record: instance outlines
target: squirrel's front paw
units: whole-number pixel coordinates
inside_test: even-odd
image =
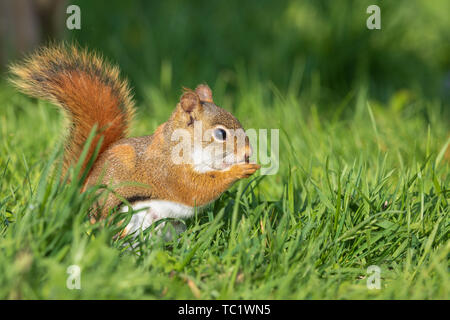
[[[238,163],[240,164],[235,164],[232,168],[232,170],[235,174],[238,179],[248,178],[249,177],[260,168],[260,165],[255,163]]]

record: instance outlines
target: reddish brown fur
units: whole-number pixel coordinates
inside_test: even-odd
[[[128,115],[123,113],[118,107],[119,104],[118,97],[113,94],[111,88],[103,84],[99,79],[82,72],[72,71],[69,76],[63,75],[59,80],[61,85],[58,91],[57,96],[63,105],[67,105],[70,110],[74,123],[73,129],[68,138],[67,152],[65,156],[65,161],[66,169],[72,162],[78,158],[91,131],[96,124],[97,128],[97,133],[91,145],[83,167],[91,157],[101,137],[103,137],[103,141],[99,150],[99,154],[105,151],[112,143],[126,137],[128,119]]]
[[[119,80],[118,70],[105,64],[98,56],[82,52],[72,47],[57,46],[39,51],[26,60],[24,64],[12,66],[13,82],[19,89],[33,96],[46,99],[62,107],[68,114],[72,122],[64,157],[66,169],[78,160],[92,128],[97,125],[97,133],[89,153],[88,160],[99,139],[104,137],[99,154],[86,180],[83,190],[100,182],[113,187],[121,183],[114,191],[126,200],[139,198],[168,200],[191,206],[202,206],[216,199],[237,180],[248,177],[258,169],[259,165],[246,163],[250,152],[250,147],[246,138],[246,145],[234,152],[238,161],[226,170],[216,170],[200,173],[194,170],[191,164],[174,164],[171,160],[171,151],[175,142],[171,141],[173,131],[180,128],[193,132],[193,122],[201,120],[205,130],[220,125],[230,129],[242,129],[241,124],[232,114],[214,104],[211,89],[206,85],[199,85],[195,91],[186,89],[169,120],[158,127],[153,135],[133,138],[125,138],[134,112],[127,82]],[[95,221],[106,216],[109,210],[121,204],[121,199],[109,193],[100,212],[95,211],[91,221]],[[123,182],[133,182],[141,185],[132,184],[124,185]]]
[[[101,137],[104,137],[98,154],[105,151],[112,143],[126,137],[129,125],[134,112],[127,82],[120,80],[117,68],[107,65],[102,58],[73,47],[66,47],[62,45],[43,49],[30,56],[23,65],[15,65],[11,66],[12,81],[20,90],[33,96],[46,99],[61,107],[67,112],[71,122],[69,134],[66,141],[66,151],[64,157],[64,169],[66,170],[79,159],[87,139],[96,124],[98,130],[83,164],[83,168],[91,157]]]
[[[202,173],[196,173],[190,164],[184,164],[178,165],[171,162],[171,149],[173,145],[170,138],[173,131],[179,128],[190,130],[191,118],[202,121],[206,128],[220,123],[229,128],[241,128],[240,124],[231,114],[216,106],[210,106],[214,112],[204,112],[197,91],[185,90],[177,107],[168,121],[158,127],[153,135],[120,140],[104,153],[97,161],[88,181],[87,186],[101,182],[112,186],[123,184],[114,190],[124,198],[129,199],[137,196],[148,199],[158,199],[169,200],[191,206],[202,206],[215,200],[237,180],[248,177],[260,167],[256,164],[240,163],[232,166],[229,170],[223,171],[219,170]],[[110,193],[105,200],[101,214],[93,220],[106,217],[110,209],[120,204],[121,200]],[[127,164],[129,160],[122,151],[131,148],[135,151],[135,168]],[[244,150],[237,150],[241,155],[241,159],[249,154],[249,145],[245,144]],[[144,186],[128,185],[122,183],[131,181],[140,183]]]

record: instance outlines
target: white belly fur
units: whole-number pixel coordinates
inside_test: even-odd
[[[129,223],[125,229],[125,234],[130,234],[142,229],[144,230],[151,226],[155,222],[164,218],[171,218],[186,219],[192,217],[195,212],[195,208],[178,203],[164,200],[149,200],[147,201],[140,201],[133,204],[132,207],[133,211],[139,211],[133,215]],[[182,232],[184,227],[182,223],[178,222],[173,224],[177,232]],[[124,206],[121,211],[124,212],[128,212],[128,206]]]

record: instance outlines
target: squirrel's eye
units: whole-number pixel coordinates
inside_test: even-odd
[[[214,131],[214,138],[219,141],[225,141],[227,135],[225,130],[221,128],[216,128]]]

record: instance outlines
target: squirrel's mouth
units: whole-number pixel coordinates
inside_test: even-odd
[[[222,170],[223,171],[227,170],[232,166],[236,164],[249,163],[249,158],[246,154],[243,159],[237,159],[237,158],[233,153],[232,155],[228,155],[222,158],[221,161],[214,163],[214,167],[218,170]]]
[[[249,158],[246,154],[242,157],[238,157],[235,153],[225,153],[215,158],[208,157],[209,154],[203,154],[201,158],[196,161],[194,160],[194,170],[201,172],[206,172],[216,170],[221,171],[225,171],[230,169],[234,165],[242,163],[249,163]]]

